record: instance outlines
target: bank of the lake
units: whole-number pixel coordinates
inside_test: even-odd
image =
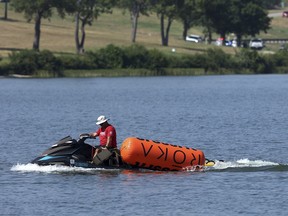
[[[174,69],[169,69],[165,68],[167,69],[154,70],[142,69],[114,69],[106,70],[108,69],[98,70],[66,70],[63,72],[63,76],[66,77],[127,77],[132,76],[130,77],[152,76],[188,76],[209,75],[215,75],[219,73],[206,72],[202,68],[184,69],[178,69],[172,68]],[[222,73],[225,74],[233,74],[235,73],[227,72]]]
[[[248,74],[253,74],[252,72],[246,71],[227,71],[209,72],[211,71],[206,72],[200,68],[198,69],[162,69],[158,71],[153,71],[145,69],[112,69],[90,70],[64,70],[60,77],[71,78],[82,78],[105,77],[143,77],[164,76],[194,76],[217,75],[228,75],[243,74],[241,75]],[[7,76],[0,76],[0,78],[52,78],[59,77],[52,74],[46,71],[39,71],[37,74],[31,75],[11,74]]]
[[[96,52],[88,52],[83,55],[59,55],[47,50],[38,52],[33,50],[25,50],[15,53],[9,57],[9,61],[0,62],[0,75],[9,75],[13,74],[26,75],[30,75],[34,77],[95,77],[152,76],[160,76],[167,75],[171,76],[188,75],[240,74],[267,74],[288,73],[288,53],[285,49],[273,54],[261,54],[256,51],[247,49],[242,49],[234,55],[227,54],[218,48],[210,49],[206,52],[202,54],[192,55],[180,55],[178,54],[168,55],[158,50],[149,50],[145,47],[140,45],[134,45],[127,47],[118,47],[112,44]]]

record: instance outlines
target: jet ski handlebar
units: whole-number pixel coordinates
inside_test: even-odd
[[[88,133],[82,133],[84,134],[80,134],[79,139],[79,141],[83,141],[83,143],[86,139],[91,138],[90,134]]]

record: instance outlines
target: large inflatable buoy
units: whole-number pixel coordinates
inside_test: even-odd
[[[132,137],[128,137],[130,138],[125,139],[121,146],[120,152],[123,162],[127,163],[133,167],[143,168],[155,170],[168,171],[175,171],[182,170],[186,168],[201,165],[205,165],[205,157],[202,151],[182,146],[175,145],[149,140]]]

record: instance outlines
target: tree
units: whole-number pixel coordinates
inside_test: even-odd
[[[132,27],[131,32],[131,42],[136,42],[136,38],[138,23],[138,19],[140,15],[140,14],[148,16],[149,0],[121,0],[117,2],[119,6],[124,9],[128,9],[130,14],[131,24]]]
[[[56,0],[24,0],[26,1],[20,0],[11,0],[12,6],[15,10],[17,12],[24,12],[24,15],[28,22],[32,21],[33,19],[35,23],[34,28],[34,34],[33,49],[39,51],[40,45],[41,24],[42,18],[47,19],[51,17],[53,13],[53,8],[57,8],[58,13],[62,17],[64,17],[65,13],[65,8],[71,5],[69,0],[60,0],[62,1]]]
[[[267,9],[272,9],[276,6],[280,6],[283,1],[284,0],[262,0],[261,2],[264,8]]]
[[[199,24],[200,16],[200,9],[199,0],[184,0],[183,4],[181,5],[179,5],[178,16],[181,21],[183,24],[183,31],[182,36],[183,40],[185,40],[189,29],[194,25],[195,25]]]
[[[262,31],[266,32],[270,27],[271,18],[268,16],[268,12],[264,9],[264,5],[261,5],[262,0],[231,0],[231,14],[233,14],[230,20],[232,24],[231,27],[230,32],[234,32],[237,37],[238,47],[241,43],[242,37],[243,35],[247,36],[250,35],[254,37]]]
[[[212,41],[212,33],[215,31],[212,20],[210,18],[209,14],[209,10],[206,9],[208,5],[206,0],[199,0],[199,11],[200,9],[199,21],[200,25],[204,28],[205,39],[207,36],[208,40],[207,40],[210,45]]]
[[[177,16],[177,12],[179,8],[179,4],[183,4],[183,1],[179,0],[180,1],[170,0],[159,0],[157,1],[151,1],[153,2],[153,6],[157,15],[160,19],[160,26],[162,45],[164,46],[168,46],[169,38],[169,34],[171,26],[173,21]],[[165,21],[167,22],[165,25]]]
[[[206,0],[202,0],[202,13],[203,15],[202,20],[202,24],[205,25],[206,29],[209,29],[210,33],[213,31],[219,34],[223,39],[223,43],[225,42],[226,34],[230,32],[229,31],[231,27],[230,16],[231,18],[230,7],[231,9],[230,3],[231,5],[230,1],[222,0],[212,0],[214,1]]]
[[[245,35],[249,35],[254,36],[262,31],[266,32],[269,28],[271,20],[268,16],[268,14],[264,7],[262,0],[232,0],[228,1],[224,0],[202,0],[202,16],[201,21],[204,26],[212,32],[213,31],[219,34],[223,38],[223,42],[225,41],[225,37],[227,33],[234,33],[237,37],[238,45],[240,45],[242,36]],[[221,11],[221,13],[218,12]]]
[[[9,0],[4,0],[0,1],[0,3],[5,3],[4,8],[4,20],[7,20],[8,18],[8,6]]]
[[[111,13],[112,1],[110,0],[76,0],[75,7],[75,37],[76,51],[78,54],[84,52],[84,46],[86,34],[85,29],[86,25],[92,25],[93,21],[99,17],[101,13]],[[81,32],[81,38],[79,35],[79,28]]]

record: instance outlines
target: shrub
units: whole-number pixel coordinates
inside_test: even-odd
[[[123,49],[124,55],[123,63],[123,67],[128,68],[146,68],[148,63],[149,63],[149,52],[145,47],[141,45],[134,44],[130,46]]]
[[[88,52],[84,55],[70,56],[60,56],[59,58],[62,63],[62,66],[66,69],[90,69],[97,68],[90,57],[90,52]]]
[[[38,52],[37,52],[33,50],[22,50],[24,51],[16,52],[11,52],[13,53],[9,55],[10,60],[11,70],[15,73],[23,75],[30,75],[34,74],[37,70],[37,58]]]
[[[0,76],[4,76],[8,75],[10,70],[10,66],[7,64],[4,64],[0,65]]]
[[[271,61],[271,56],[261,56],[257,51],[253,50],[246,49],[242,49],[239,53],[236,54],[236,57],[238,61],[240,67],[244,69],[247,69],[254,73],[273,73],[274,69],[274,64],[272,59]]]
[[[284,50],[281,50],[276,53],[275,54],[273,57],[273,59],[275,66],[281,67],[286,66],[288,66],[288,50],[282,49]]]
[[[97,57],[96,59],[97,65],[101,68],[122,68],[123,66],[124,53],[122,49],[114,45],[110,44],[105,48],[100,49],[97,55],[95,56]]]
[[[45,50],[41,52],[38,52],[34,50],[24,50],[19,52],[13,52],[10,56],[9,54],[10,62],[10,67],[13,72],[18,74],[27,75],[31,75],[35,74],[38,70],[44,70],[50,72],[48,73],[53,73],[54,76],[58,76],[61,75],[62,67],[61,61],[54,56],[51,51]]]
[[[94,69],[102,68],[99,65],[99,60],[100,58],[98,56],[98,52],[88,51],[86,53],[85,51],[84,59],[87,59],[87,62],[90,62],[90,64],[93,68]],[[81,64],[81,60],[83,61],[82,57],[77,59],[76,57],[76,61],[80,60],[78,61],[80,62],[76,64],[80,66]],[[70,69],[81,69],[79,68],[74,68],[76,67],[72,68]],[[71,65],[73,65],[72,63]],[[82,69],[82,67],[80,68]]]
[[[7,75],[9,71],[16,73],[26,75],[32,75],[41,73],[50,76],[62,76],[62,69],[101,69],[124,68],[141,68],[156,71],[155,75],[165,74],[164,68],[204,68],[206,72],[210,70],[214,72],[232,71],[260,73],[272,73],[276,72],[275,68],[277,67],[278,71],[287,71],[288,61],[288,53],[286,49],[279,51],[273,55],[261,55],[256,51],[248,49],[242,49],[234,55],[226,54],[223,50],[218,48],[208,49],[205,53],[190,55],[181,55],[173,54],[167,55],[155,49],[151,50],[147,50],[143,45],[134,44],[128,47],[121,48],[114,45],[110,45],[95,52],[88,51],[83,55],[63,55],[59,57],[55,57],[52,52],[46,50],[39,52],[32,50],[24,50],[20,52],[13,52],[9,57],[11,62],[5,65],[0,65],[0,75]]]
[[[93,64],[93,68],[98,69],[105,69],[118,68],[122,68],[123,66],[124,53],[122,49],[114,45],[111,44],[104,48],[103,48],[96,52],[92,52],[92,51],[86,53],[85,55],[90,63],[91,63],[91,67]]]
[[[56,58],[51,51],[45,50],[43,51],[41,51],[38,55],[37,64],[38,69],[40,69],[50,72],[48,73],[53,73],[54,76],[62,76],[62,64],[61,60]]]
[[[168,58],[162,53],[158,50],[154,49],[149,51],[149,60],[147,65],[146,66],[147,69],[155,70],[159,72],[160,70],[160,69],[164,68],[168,66]]]
[[[200,68],[204,66],[205,64],[205,59],[204,55],[196,54],[194,55],[174,56],[169,57],[169,63],[168,67],[175,68]]]
[[[218,48],[214,48],[212,49],[208,49],[206,53],[204,55],[203,53],[204,62],[203,60],[204,64],[203,66],[206,72],[209,70],[215,71],[219,71],[222,68],[230,68],[232,59],[230,55],[225,53],[222,49]]]

